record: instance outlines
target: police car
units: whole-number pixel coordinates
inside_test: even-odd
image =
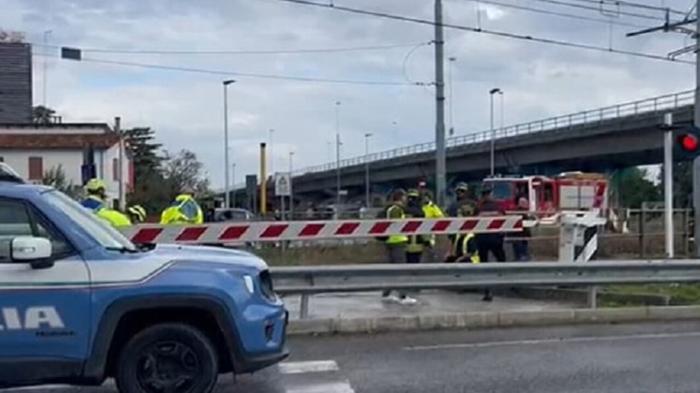
[[[210,392],[221,372],[249,373],[281,361],[289,354],[285,346],[287,314],[283,304],[274,292],[266,264],[254,255],[245,252],[216,248],[167,245],[139,248],[65,195],[49,187],[25,184],[6,165],[0,165],[0,387],[55,383],[98,385],[113,376],[120,391],[125,393]]]

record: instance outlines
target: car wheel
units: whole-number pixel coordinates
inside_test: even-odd
[[[134,336],[125,346],[118,360],[116,378],[117,387],[121,393],[209,393],[215,386],[218,375],[218,360],[216,351],[208,338],[200,331],[190,326],[182,324],[160,324],[145,329]]]

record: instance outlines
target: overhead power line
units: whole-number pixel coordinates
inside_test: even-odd
[[[695,62],[676,59],[671,59],[665,56],[647,53],[617,49],[589,44],[572,42],[560,40],[506,32],[453,24],[449,23],[442,23],[441,26],[453,29],[478,33],[501,37],[548,44],[594,51],[620,54],[643,58],[689,64],[695,64]],[[434,21],[413,17],[386,13],[331,4],[320,3],[308,0],[279,0],[277,1],[320,7],[350,13],[365,15],[414,23],[432,26],[437,26]]]
[[[265,55],[298,54],[330,53],[349,52],[374,51],[402,48],[409,48],[422,43],[407,43],[405,44],[395,44],[368,46],[325,48],[289,49],[279,50],[172,50],[150,49],[127,49],[105,48],[81,48],[81,52],[90,53],[127,54],[178,55]],[[38,43],[32,43],[33,46],[58,49],[61,46],[53,45],[46,45]]]
[[[642,25],[624,22],[612,19],[597,18],[567,13],[536,8],[490,0],[467,0],[475,2],[494,5],[496,6],[543,14],[568,18],[606,24],[612,24],[620,26],[639,28],[646,28],[651,26],[646,25]]]
[[[632,17],[649,20],[660,21],[665,21],[665,17],[637,13],[618,10],[606,10],[600,7],[591,6],[585,5],[578,3],[572,3],[564,1],[556,0],[532,0],[556,5],[588,10],[599,12],[614,12],[615,15]],[[598,2],[594,3],[602,4]]]
[[[305,82],[327,83],[336,84],[370,85],[383,86],[415,86],[426,85],[421,82],[410,83],[395,81],[362,80],[346,79],[324,78],[311,77],[277,74],[255,73],[208,69],[192,67],[164,65],[125,61],[90,58],[83,58],[79,61],[103,64],[124,66],[171,71],[176,71],[223,76],[233,76],[277,80],[285,80]],[[56,57],[50,55],[37,53],[36,56],[45,56]]]
[[[686,12],[678,10],[673,9],[669,7],[652,6],[647,4],[633,2],[620,0],[573,0],[575,1],[584,2],[603,5],[625,6],[658,11],[662,12],[669,11],[669,13],[680,15],[686,15]]]

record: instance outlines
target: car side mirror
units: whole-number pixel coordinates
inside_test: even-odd
[[[13,238],[11,245],[11,261],[23,263],[21,262],[29,263],[33,269],[44,269],[52,267],[54,264],[51,259],[52,251],[52,244],[47,238],[24,236]]]

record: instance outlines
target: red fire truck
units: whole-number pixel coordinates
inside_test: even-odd
[[[518,199],[524,197],[529,201],[529,212],[544,217],[568,210],[581,210],[600,209],[604,211],[607,207],[607,199],[608,181],[602,174],[575,172],[566,172],[554,177],[536,176],[512,177],[497,177],[484,179],[484,183],[491,186],[493,190],[493,196],[505,211],[518,211]]]

